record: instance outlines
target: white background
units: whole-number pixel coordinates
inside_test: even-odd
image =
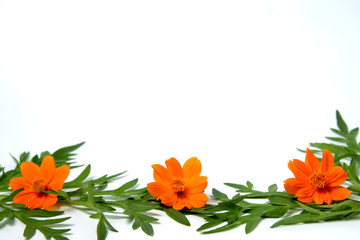
[[[293,176],[287,167],[288,160],[295,158],[304,159],[304,155],[295,148],[305,149],[309,142],[324,141],[324,136],[331,135],[329,128],[336,126],[335,111],[339,110],[351,128],[360,126],[360,114],[358,110],[360,86],[360,1],[76,1],[0,1],[0,164],[8,168],[14,167],[9,153],[16,156],[25,151],[37,154],[44,150],[54,151],[58,148],[86,141],[85,145],[78,151],[78,162],[83,164],[92,163],[92,176],[99,176],[128,170],[127,176],[121,183],[139,177],[139,188],[152,181],[152,164],[163,164],[166,159],[174,156],[182,163],[196,155],[202,162],[204,175],[209,177],[207,195],[215,187],[232,195],[234,191],[221,184],[225,182],[245,183],[249,179],[257,189],[265,190],[268,185],[276,182],[281,190],[283,181]],[[139,230],[133,232],[127,220],[112,220],[119,233],[110,233],[107,239],[133,238],[154,239],[258,239],[271,238],[314,239],[318,237],[332,239],[351,237],[360,233],[358,220],[286,227],[269,228],[275,220],[264,220],[251,235],[245,235],[244,226],[225,233],[213,235],[201,235],[195,231],[203,222],[197,218],[191,218],[192,227],[181,226],[160,213],[160,224],[154,225],[155,237],[148,237]],[[96,221],[70,209],[72,228],[70,239],[96,239]],[[23,225],[1,228],[0,239],[21,239]],[[44,239],[40,233],[33,239]],[[75,171],[68,179],[77,176]]]

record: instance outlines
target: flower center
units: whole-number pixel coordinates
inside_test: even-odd
[[[171,186],[172,186],[175,192],[182,192],[184,191],[184,187],[185,183],[184,179],[179,177],[180,178],[176,177],[175,177],[173,181]]]
[[[37,179],[33,182],[33,186],[34,190],[39,190],[48,191],[48,187],[43,183],[45,182],[41,179]],[[41,193],[38,191],[37,191],[37,192]]]
[[[321,189],[325,187],[326,183],[326,176],[322,173],[315,173],[310,176],[311,185],[317,188],[321,188]]]

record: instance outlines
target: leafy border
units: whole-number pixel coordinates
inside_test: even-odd
[[[244,225],[246,234],[252,232],[263,219],[270,218],[280,219],[270,227],[274,228],[283,225],[291,225],[299,223],[311,223],[324,221],[348,219],[360,214],[360,201],[352,199],[336,202],[330,205],[319,205],[312,203],[305,204],[297,201],[295,197],[283,191],[279,191],[276,184],[270,185],[267,192],[255,190],[252,183],[247,181],[245,185],[233,183],[224,183],[235,190],[236,194],[230,198],[224,193],[216,189],[212,189],[212,198],[218,202],[214,204],[208,204],[201,208],[186,209],[179,211],[163,205],[148,193],[147,188],[137,188],[138,179],[133,179],[109,191],[108,185],[122,177],[125,172],[121,172],[110,176],[106,175],[98,178],[89,178],[91,170],[91,165],[87,165],[75,179],[65,183],[61,191],[55,192],[51,190],[47,193],[58,195],[58,203],[82,210],[87,213],[91,219],[97,220],[97,239],[101,240],[106,239],[108,231],[118,232],[109,221],[109,216],[127,218],[133,222],[132,226],[134,230],[139,228],[148,235],[153,236],[154,232],[152,224],[157,223],[158,219],[152,216],[152,211],[162,211],[173,220],[189,227],[190,223],[186,215],[193,215],[203,218],[205,222],[197,231],[206,234],[222,232]],[[21,176],[20,169],[20,164],[25,161],[31,161],[40,165],[45,155],[53,155],[57,166],[68,165],[71,169],[81,167],[74,162],[75,151],[86,142],[62,148],[52,153],[46,151],[34,156],[29,160],[30,152],[23,152],[18,159],[11,156],[16,164],[15,168],[7,171],[0,166],[0,229],[10,224],[15,219],[25,224],[23,235],[28,239],[32,238],[38,229],[47,239],[66,240],[71,228],[64,228],[69,217],[61,217],[65,211],[28,210],[23,205],[12,203],[12,199],[21,189],[13,192],[9,187],[10,178]],[[348,173],[347,185],[354,195],[360,196],[359,164],[360,160],[360,144],[356,139],[360,128],[349,129],[339,112],[336,110],[337,129],[331,127],[331,131],[337,136],[325,137],[333,143],[310,143],[311,151],[317,154],[326,148],[334,154],[335,165],[340,166]],[[252,199],[262,199],[262,203],[253,203]]]

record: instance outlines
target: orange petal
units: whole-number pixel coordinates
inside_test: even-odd
[[[298,197],[298,201],[305,203],[312,203],[313,202],[313,198],[311,197]]]
[[[293,173],[295,177],[300,179],[306,182],[308,181],[308,177],[310,176],[312,172],[310,168],[303,162],[299,160],[295,159],[293,161],[289,161],[288,166],[288,167]]]
[[[37,197],[37,193],[36,193],[31,189],[25,189],[19,193],[13,198],[13,202],[16,203],[21,204],[25,204],[26,207],[28,203],[28,202]]]
[[[183,209],[186,205],[186,204],[183,198],[182,197],[178,197],[177,201],[172,207],[177,210],[179,210]]]
[[[334,158],[330,151],[326,149],[324,149],[323,152],[323,156],[321,162],[321,169],[322,173],[325,173],[331,170],[334,166]]]
[[[288,192],[290,194],[295,195],[298,190],[307,185],[303,183],[302,182],[295,178],[290,178],[285,181],[284,182],[284,187],[287,193]]]
[[[66,165],[59,166],[61,167],[56,168],[53,179],[51,181],[48,185],[48,188],[54,190],[54,191],[61,190],[65,181],[68,176],[70,172],[70,168]]]
[[[300,198],[305,198],[313,196],[314,192],[318,190],[317,189],[313,187],[310,184],[309,186],[301,188],[297,191],[295,196],[302,197]]]
[[[180,198],[182,196],[182,198],[184,202],[186,208],[190,209],[194,206],[192,204],[186,195],[187,194],[183,194],[183,195],[180,195]]]
[[[151,166],[154,170],[153,176],[155,181],[157,182],[161,182],[165,183],[170,182],[167,169],[161,165],[157,164],[155,164]]]
[[[187,179],[193,178],[195,177],[199,177],[202,169],[200,160],[199,160],[195,157],[191,157],[193,158],[189,158],[185,163],[183,167],[184,178]]]
[[[45,181],[44,182],[45,185],[49,184],[52,179],[53,179],[56,169],[54,158],[51,156],[45,156],[41,164],[40,169],[41,178]]]
[[[165,161],[165,163],[167,167],[168,173],[170,178],[180,177],[183,178],[183,171],[179,162],[174,158],[170,158],[170,159]]]
[[[167,206],[172,206],[176,204],[178,200],[178,196],[175,192],[171,191],[166,193],[165,193],[162,195],[160,197],[162,203]]]
[[[298,191],[299,192],[295,195],[298,196],[299,194],[298,200],[301,202],[305,203],[309,203],[313,202],[315,193],[317,190],[317,189],[310,186],[311,187],[304,188]]]
[[[319,172],[321,166],[319,161],[311,151],[307,148],[306,152],[305,163],[306,164],[309,166],[312,171]]]
[[[331,204],[333,199],[332,198],[331,194],[325,189],[324,192],[325,197],[324,198],[324,202],[329,205],[330,204]]]
[[[24,161],[26,162],[21,163],[20,168],[21,173],[25,180],[32,184],[32,183],[35,179],[40,177],[40,167],[34,163],[29,161]]]
[[[328,191],[325,189],[321,189],[323,190],[316,190],[314,193],[314,200],[316,204],[323,204],[325,201],[327,204],[331,204],[332,200],[332,198]]]
[[[15,177],[17,178],[12,178],[9,182],[9,186],[15,191],[22,188],[26,189],[27,188],[32,188],[32,185],[22,177]]]
[[[347,173],[344,171],[342,167],[338,166],[335,166],[329,173],[328,171],[327,178],[327,183],[326,181],[327,186],[331,187],[338,186],[346,181],[347,177]]]
[[[35,194],[36,197],[32,199],[27,202],[26,207],[30,209],[35,209],[42,208],[46,198],[46,194]]]
[[[51,194],[47,194],[44,202],[42,206],[42,208],[46,210],[50,207],[57,203],[58,197],[55,195]]]
[[[196,193],[194,194],[186,194],[186,199],[191,203],[192,207],[196,208],[200,208],[204,206],[209,199],[208,198],[205,193]]]
[[[157,198],[158,198],[162,195],[169,192],[173,191],[171,187],[167,184],[166,184],[159,182],[152,182],[147,185],[148,187],[148,192],[153,196]]]
[[[190,181],[185,184],[184,191],[186,193],[202,193],[205,189],[206,188],[208,183],[207,181],[207,177],[203,176],[201,176],[194,178],[190,179]]]
[[[333,200],[338,201],[343,200],[349,197],[351,193],[351,191],[350,191],[344,187],[340,186],[336,186],[336,187],[329,188],[328,190]]]

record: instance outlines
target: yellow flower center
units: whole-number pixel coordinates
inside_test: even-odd
[[[174,178],[174,179],[172,183],[172,186],[175,192],[182,192],[184,191],[184,187],[185,183],[184,179],[179,177],[179,178],[178,177]]]
[[[315,173],[310,176],[311,185],[317,188],[321,188],[321,189],[325,187],[326,183],[326,176],[322,173]]]
[[[35,181],[33,183],[33,187],[35,190],[39,190],[48,191],[48,187],[45,185],[43,180],[41,179],[35,179]],[[36,191],[40,193],[42,192]]]

